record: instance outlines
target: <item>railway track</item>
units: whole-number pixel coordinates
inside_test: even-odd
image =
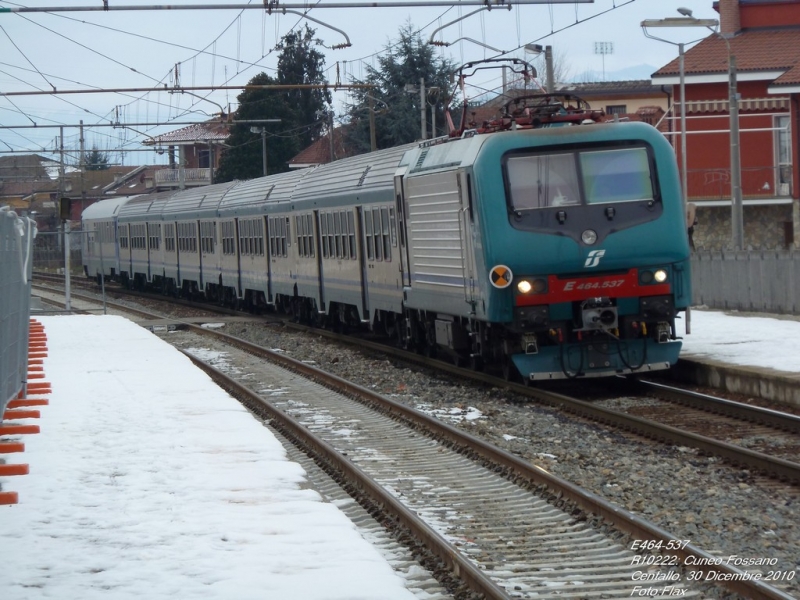
[[[327,471],[339,473],[344,485],[360,491],[359,500],[370,507],[381,505],[387,512],[381,518],[401,523],[408,532],[477,592],[488,598],[543,598],[630,597],[642,589],[674,590],[686,597],[701,597],[708,592],[701,586],[691,585],[683,565],[714,562],[714,557],[686,541],[677,543],[675,536],[490,444],[401,404],[303,363],[213,331],[203,330],[202,335],[215,337],[214,352],[220,351],[219,339],[228,344],[225,361],[234,365],[230,377],[195,359],[223,387],[307,450],[321,448],[318,460]],[[762,582],[738,581],[731,589],[747,597],[789,597]],[[631,539],[671,548],[670,553],[645,556],[629,549]],[[705,565],[712,570],[700,577],[735,578],[736,571],[722,565]],[[205,343],[190,333],[180,332],[183,342],[171,335],[172,344],[194,348]],[[661,575],[671,584],[658,586],[641,585],[644,572]],[[243,371],[249,355],[283,364],[278,370],[261,362]],[[675,560],[660,570],[643,569],[642,565]]]
[[[547,492],[549,498],[551,499],[557,497],[562,494],[556,502],[569,502],[571,503],[575,502],[572,498],[562,492]],[[597,514],[592,511],[593,510],[578,508],[579,514],[582,515]],[[324,332],[316,329],[311,331],[316,338],[327,334]],[[742,594],[747,597],[756,597],[751,594],[757,593],[752,590],[749,590]],[[641,534],[627,534],[631,536],[630,539],[640,539]],[[366,342],[365,340],[359,340],[358,345],[364,349]],[[443,364],[443,367],[447,369],[455,369],[452,365]],[[551,489],[544,484],[539,483],[532,487],[536,488],[544,485],[548,490]],[[778,594],[778,596],[762,596],[765,597],[792,597],[790,596],[780,596],[781,592],[773,592]],[[535,391],[524,387],[525,386],[519,386],[520,390]],[[385,351],[385,348],[376,346],[376,351],[380,350],[381,352]],[[425,360],[421,357],[412,357],[416,360]],[[470,454],[471,451],[462,450],[462,453]],[[513,388],[516,386],[509,386],[508,384],[504,384],[508,388]],[[253,326],[247,326],[247,329],[253,330]],[[502,531],[499,527],[497,530],[502,536]],[[580,506],[576,503],[570,506],[576,507]],[[640,520],[639,517],[634,516],[634,520]],[[494,468],[506,469],[503,466]],[[513,477],[517,478],[519,477],[516,473]],[[460,373],[460,371],[452,371],[455,373]],[[510,541],[504,537],[503,540]],[[525,464],[529,464],[527,462],[523,461]],[[150,318],[154,318],[152,314]],[[615,508],[615,511],[620,510]],[[480,376],[484,378],[484,375]],[[521,591],[520,589],[515,591]]]

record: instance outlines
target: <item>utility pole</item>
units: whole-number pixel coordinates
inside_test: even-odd
[[[85,142],[83,124],[83,120],[80,120],[80,148],[79,163],[80,175],[81,197],[81,202],[80,209],[82,214],[85,207],[86,196],[85,173],[86,168],[85,151]]]
[[[377,149],[375,116],[374,99],[372,96],[368,96],[369,106],[368,110],[369,116],[370,137],[371,151],[376,151]]]
[[[734,249],[739,251],[744,249],[743,205],[741,183],[741,170],[738,99],[736,58],[730,51],[729,45],[729,101],[730,135],[731,177],[732,205],[732,236]]]
[[[63,219],[64,253],[65,300],[65,311],[71,312],[70,268],[70,235],[69,214],[65,214]],[[61,217],[61,207],[63,199],[63,194],[65,174],[64,159],[64,148],[63,127],[60,127],[60,133],[59,150],[60,154],[59,167],[58,202],[58,207],[59,217]]]
[[[421,125],[421,139],[424,140],[426,139],[426,106],[425,83],[424,78],[420,77],[420,103]]]
[[[333,162],[335,159],[334,136],[333,125],[333,111],[328,112],[329,137],[330,153],[330,162]]]
[[[547,78],[547,89],[548,93],[554,93],[555,91],[554,68],[553,63],[553,51],[551,45],[547,45],[545,48],[546,76]]]

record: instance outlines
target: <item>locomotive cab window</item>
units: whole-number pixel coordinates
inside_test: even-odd
[[[571,206],[651,200],[655,198],[650,158],[645,147],[626,147],[622,148],[584,149],[570,152],[512,155],[505,159],[505,174],[511,211],[522,211]]]
[[[580,203],[580,188],[574,153],[511,157],[507,160],[506,167],[513,210],[526,210],[559,206],[576,205]]]
[[[642,148],[628,148],[630,149],[609,150],[580,153],[580,162],[587,204],[649,200],[654,198],[649,162],[646,150]]]

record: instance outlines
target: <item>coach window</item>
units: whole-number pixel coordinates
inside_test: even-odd
[[[364,213],[365,236],[367,247],[367,258],[370,260],[374,260],[375,256],[373,232],[373,223],[371,210],[367,209]]]
[[[189,240],[190,244],[190,251],[193,253],[197,253],[197,223],[193,222],[189,224],[189,230],[190,236]]]
[[[381,214],[383,251],[384,261],[391,261],[391,246],[390,233],[389,210],[387,207],[381,207]]]
[[[164,232],[165,250],[171,252],[175,252],[175,241],[174,224],[166,223],[164,226]]]
[[[159,250],[160,246],[160,224],[151,224],[149,227],[149,248],[153,250]]]
[[[334,229],[335,253],[335,257],[341,259],[342,257],[342,250],[341,237],[342,233],[341,222],[341,213],[337,211],[338,212],[333,213],[334,221]]]
[[[587,204],[649,200],[654,198],[648,154],[646,148],[625,148],[620,149],[586,152],[580,153],[580,163],[586,195]]]
[[[390,228],[391,246],[397,247],[397,227],[395,215],[395,207],[389,207],[388,210]]]
[[[349,248],[349,255],[352,260],[354,260],[357,258],[356,253],[355,230],[354,215],[353,211],[347,211],[347,237]]]
[[[302,228],[302,248],[303,256],[308,257],[314,257],[313,219],[311,214],[298,216],[298,229]],[[298,239],[298,245],[299,243],[299,238]]]
[[[329,257],[327,242],[327,221],[326,216],[324,213],[319,214],[320,237],[322,258],[327,258]]]
[[[375,260],[383,260],[383,249],[381,232],[382,230],[381,225],[380,212],[380,208],[373,208],[372,213],[374,241]]]

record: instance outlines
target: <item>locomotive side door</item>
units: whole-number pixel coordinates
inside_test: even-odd
[[[475,291],[474,280],[475,270],[472,250],[469,203],[460,171],[445,169],[431,172],[415,173],[405,178],[403,202],[406,251],[405,257],[408,276],[404,280],[411,283],[406,295],[410,307],[424,307],[435,297],[442,310],[452,311],[452,314],[465,315],[473,313]]]
[[[473,237],[475,226],[472,183],[469,174],[460,170],[457,175],[457,181],[461,203],[459,225],[462,250],[465,285],[465,300],[473,307],[471,312],[475,313],[476,269],[476,261]]]

